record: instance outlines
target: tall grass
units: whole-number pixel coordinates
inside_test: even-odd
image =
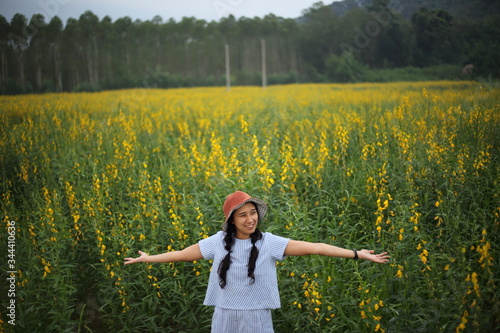
[[[228,92],[220,88],[164,90],[128,90],[111,92],[0,97],[1,210],[6,231],[8,221],[16,221],[17,316],[15,328],[7,323],[4,285],[2,281],[1,330],[28,331],[128,332],[132,331],[209,332],[212,308],[202,306],[211,262],[123,266],[123,257],[136,255],[137,250],[156,253],[181,249],[219,231],[223,218],[221,207],[226,195],[239,188],[267,201],[272,208],[261,229],[291,238],[359,249],[366,248],[391,252],[392,259],[389,265],[320,257],[288,258],[278,266],[282,308],[273,313],[276,332],[482,332],[499,330],[498,270],[500,213],[499,187],[500,95],[496,88],[468,82],[335,85],[301,85],[235,88]],[[5,230],[0,247],[2,255],[6,252]],[[6,268],[0,277],[5,281]]]

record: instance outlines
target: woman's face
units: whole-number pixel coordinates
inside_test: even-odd
[[[233,212],[233,223],[236,228],[236,237],[239,239],[248,239],[252,233],[254,233],[257,227],[258,223],[258,213],[255,204],[250,202],[245,204],[237,210]]]

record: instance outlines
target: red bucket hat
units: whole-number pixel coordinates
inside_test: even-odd
[[[222,227],[222,231],[227,231],[228,221],[229,218],[233,212],[247,203],[250,202],[254,203],[256,205],[259,217],[259,222],[263,219],[266,214],[268,208],[266,203],[262,199],[253,198],[245,192],[239,191],[235,191],[235,192],[227,196],[223,206],[223,209],[225,217],[225,221]]]

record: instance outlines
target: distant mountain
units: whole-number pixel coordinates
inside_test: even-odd
[[[395,11],[400,13],[405,18],[409,18],[423,6],[430,10],[437,10],[442,9],[447,11],[457,19],[476,19],[491,15],[500,15],[500,0],[388,0],[388,7]],[[373,0],[345,0],[334,2],[330,5],[332,9],[338,16],[342,16],[349,11],[358,8],[366,8],[372,4]]]

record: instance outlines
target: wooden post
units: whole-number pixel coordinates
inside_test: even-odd
[[[266,50],[265,39],[261,39],[261,43],[262,61],[262,88],[266,88],[267,84],[266,67]]]
[[[225,54],[226,72],[226,88],[228,92],[230,89],[231,84],[230,79],[230,67],[229,50],[229,46],[227,43],[225,46]]]

